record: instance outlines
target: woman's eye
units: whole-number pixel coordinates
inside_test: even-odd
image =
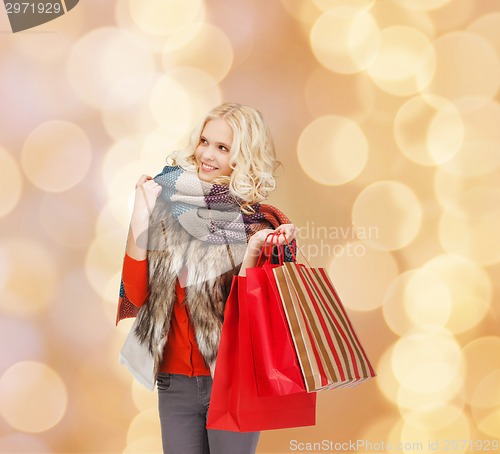
[[[201,140],[200,138],[200,143],[205,144],[209,143],[207,141],[207,140],[202,138]]]
[[[229,151],[225,146],[221,145],[219,148],[223,151],[225,152]]]

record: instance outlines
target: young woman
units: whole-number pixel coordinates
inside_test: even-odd
[[[136,184],[135,199],[123,270],[124,301],[138,308],[136,333],[141,342],[147,345],[154,358],[154,371],[157,382],[163,449],[166,454],[249,454],[255,452],[260,433],[243,433],[206,429],[206,419],[226,300],[234,275],[244,276],[247,268],[256,266],[257,259],[269,233],[274,232],[280,245],[295,238],[298,229],[277,208],[261,203],[275,187],[274,173],[277,163],[269,129],[258,110],[238,104],[223,104],[210,112],[194,130],[186,149],[171,154],[168,158],[169,165],[155,178],[143,175]],[[120,304],[118,319],[128,316],[126,304]]]

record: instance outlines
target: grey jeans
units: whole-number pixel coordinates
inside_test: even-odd
[[[208,376],[191,377],[184,375],[160,373],[157,380],[158,395],[163,449],[164,454],[255,454],[260,432],[248,432],[244,433],[206,429],[206,423],[212,385],[212,378]]]

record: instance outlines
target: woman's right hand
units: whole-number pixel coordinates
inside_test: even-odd
[[[150,220],[150,216],[156,203],[158,197],[161,192],[162,187],[156,183],[152,177],[147,175],[142,175],[136,184],[135,198],[130,227],[126,253],[132,258],[139,261],[147,259],[148,239],[148,229]]]
[[[139,214],[147,215],[151,215],[152,212],[158,197],[162,190],[162,188],[150,175],[142,175],[136,184],[134,211]]]

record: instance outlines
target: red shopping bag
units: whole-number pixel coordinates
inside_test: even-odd
[[[258,395],[257,390],[248,317],[246,278],[238,276],[234,278],[230,294],[226,303],[225,316],[215,371],[206,428],[239,432],[246,432],[315,425],[316,401],[316,394],[304,392],[285,396],[263,397]]]
[[[281,301],[278,287],[272,269],[283,265],[283,246],[278,246],[279,264],[271,264],[271,254],[263,265],[259,267],[262,251],[256,267],[247,269],[246,274],[248,312],[256,381],[258,395],[263,396],[282,396],[305,391],[306,387],[284,309]],[[271,247],[273,242],[274,236],[271,241]]]

